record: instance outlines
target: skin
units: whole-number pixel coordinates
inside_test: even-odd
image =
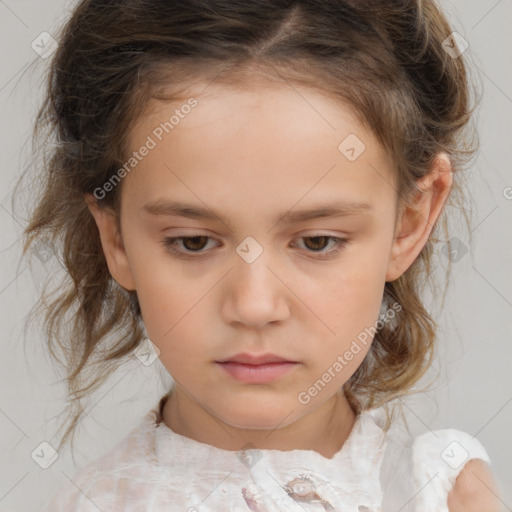
[[[311,89],[272,85],[236,90],[221,84],[190,90],[199,103],[122,181],[119,233],[114,215],[98,207],[92,195],[85,198],[98,226],[107,263],[114,279],[127,290],[136,290],[149,337],[160,351],[160,360],[177,383],[164,409],[164,423],[176,433],[223,449],[237,450],[249,443],[263,449],[310,449],[330,458],[342,447],[354,424],[355,416],[340,389],[364,360],[372,339],[306,404],[298,402],[298,393],[309,389],[365,329],[376,325],[385,283],[396,279],[408,269],[423,248],[450,190],[453,178],[448,157],[440,153],[428,175],[417,183],[421,190],[395,223],[396,188],[393,162],[371,132],[361,125],[348,107]],[[234,381],[214,362],[242,352],[273,353],[299,362],[291,372],[270,384],[250,384]],[[340,199],[370,203],[372,210],[359,214],[309,220],[287,225],[275,221],[285,213]],[[152,100],[146,113],[138,119],[128,137],[131,149],[140,148],[157,125],[169,119],[178,105]],[[185,201],[214,210],[221,219],[205,220],[150,214],[143,205],[165,199]],[[203,255],[179,258],[162,245],[165,236],[206,236],[210,238],[178,243],[183,252],[202,251]],[[353,163],[338,150],[338,146],[349,134],[356,134],[367,148]],[[235,250],[250,235],[264,251],[249,264]],[[349,243],[330,259],[320,258],[337,246],[328,239],[301,238],[315,236],[348,238]]]
[[[447,501],[449,512],[506,512],[505,504],[499,497],[500,492],[489,465],[484,461],[480,459],[472,459],[467,462],[458,476],[453,487],[448,496],[448,501]]]

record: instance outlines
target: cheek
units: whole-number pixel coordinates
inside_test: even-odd
[[[161,341],[165,339],[168,333],[175,329],[181,319],[186,313],[185,307],[189,301],[184,296],[184,292],[187,288],[172,271],[172,267],[161,257],[154,257],[151,253],[145,254],[141,252],[134,251],[128,255],[143,319],[148,335],[152,342],[160,348]]]
[[[330,294],[322,301],[317,303],[314,309],[320,311],[319,317],[322,321],[317,329],[317,342],[314,347],[310,347],[311,351],[309,361],[313,378],[309,384],[315,388],[311,390],[312,395],[319,389],[326,387],[333,389],[343,386],[361,365],[371,347],[376,330],[382,300],[382,288],[375,285],[375,280],[364,281],[353,278],[337,282],[343,286],[333,287]],[[322,334],[318,336],[318,329],[322,329]]]
[[[149,339],[160,349],[160,361],[173,376],[189,372],[190,375],[197,373],[198,355],[206,353],[201,343],[205,336],[205,325],[209,324],[208,319],[209,313],[204,312],[209,303],[208,291],[212,290],[214,282],[192,279],[180,271],[180,266],[170,262],[164,256],[152,260],[148,258],[134,259],[135,281],[142,316]]]
[[[150,275],[144,280],[142,285],[138,286],[137,291],[142,315],[149,337],[157,346],[167,344],[181,333],[190,331],[190,323],[198,325],[197,316],[197,311],[200,307],[201,294],[199,290],[191,291],[192,286],[188,283],[189,289],[177,278],[167,280],[163,278],[156,280]]]
[[[318,283],[311,282],[307,302],[310,309],[316,313],[320,322],[317,321],[317,334],[321,330],[321,340],[311,361],[314,366],[314,373],[324,382],[331,381],[333,386],[340,385],[347,381],[362,363],[371,346],[377,326],[385,281],[385,266],[373,256],[360,252],[358,260],[344,266],[340,265],[339,272],[333,273],[332,279],[324,281],[320,287]]]
[[[315,291],[311,288],[307,296],[309,301],[314,301],[311,309],[318,312],[321,319],[335,331],[335,336],[342,335],[346,340],[346,336],[355,336],[362,330],[375,324],[378,318],[382,300],[385,277],[381,269],[371,268],[363,264],[358,264],[359,269],[351,265],[350,270],[340,270],[329,282],[325,282],[323,286]]]
[[[204,338],[204,326],[207,322],[199,317],[201,312],[200,296],[190,300],[173,290],[160,288],[156,290],[146,289],[145,293],[141,290],[139,298],[142,316],[149,338],[158,348],[160,352],[159,357],[161,362],[170,374],[179,380],[179,375],[196,375],[201,355],[207,355],[201,343]]]

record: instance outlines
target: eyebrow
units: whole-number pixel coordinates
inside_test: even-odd
[[[373,210],[373,205],[363,202],[354,202],[339,200],[331,202],[317,204],[307,209],[284,212],[275,219],[275,224],[282,223],[287,224],[291,224],[318,218],[347,216],[368,213]],[[212,209],[202,206],[180,201],[175,201],[164,199],[160,199],[144,205],[143,210],[153,215],[163,215],[181,217],[196,219],[219,220],[231,229],[231,226],[218,214]]]

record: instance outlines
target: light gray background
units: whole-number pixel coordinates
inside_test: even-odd
[[[511,139],[512,99],[511,42],[512,2],[508,0],[477,1],[458,0],[443,3],[457,31],[469,42],[468,52],[481,78],[483,98],[477,117],[482,149],[469,170],[473,198],[472,252],[453,265],[453,281],[444,310],[433,314],[442,326],[439,336],[439,359],[436,364],[441,374],[432,392],[407,401],[411,426],[418,433],[437,428],[457,428],[474,435],[487,449],[508,510],[512,510],[512,380],[510,367],[512,360],[512,203],[511,195],[512,179]],[[119,441],[156,402],[162,393],[161,372],[163,368],[158,360],[148,368],[135,361],[113,376],[91,402],[91,412],[83,422],[75,461],[66,453],[62,453],[53,465],[44,471],[32,460],[31,453],[43,441],[52,441],[58,424],[56,416],[64,406],[64,390],[44,353],[41,335],[36,331],[31,334],[26,360],[21,336],[24,319],[36,297],[37,288],[49,267],[42,264],[31,269],[19,264],[21,223],[11,210],[10,196],[15,179],[29,159],[29,137],[40,97],[41,80],[24,72],[33,59],[39,58],[31,48],[32,41],[43,31],[54,33],[76,1],[50,0],[0,0],[0,37],[2,52],[2,66],[0,70],[0,148],[2,157],[0,207],[0,312],[3,328],[0,363],[0,511],[39,511],[60,484],[68,480],[79,467],[95,459]],[[454,229],[452,234],[467,244],[467,232]]]

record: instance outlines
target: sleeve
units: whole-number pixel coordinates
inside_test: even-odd
[[[447,504],[448,495],[455,483],[456,478],[470,459],[480,459],[490,464],[489,455],[479,440],[467,433],[456,429],[445,429],[428,432],[416,437],[413,446],[413,470],[415,485],[417,490],[416,507],[423,512],[449,512]]]
[[[43,512],[69,512],[73,511],[80,512],[99,512],[101,510],[87,494],[87,492],[80,488],[79,484],[74,482],[84,479],[82,478],[78,478],[79,472],[73,479],[65,483],[59,487],[56,493],[50,500]]]
[[[58,488],[56,494],[52,497],[43,512],[115,512],[127,509],[126,504],[125,480],[122,475],[124,467],[116,468],[101,468],[96,461],[84,467],[78,471]]]
[[[152,409],[139,425],[133,428],[130,433],[109,451],[101,457],[77,471],[71,478],[66,475],[67,480],[58,488],[56,492],[42,512],[113,512],[133,510],[142,510],[147,497],[151,494],[162,478],[161,473],[153,468],[151,459],[154,428],[154,412]]]

